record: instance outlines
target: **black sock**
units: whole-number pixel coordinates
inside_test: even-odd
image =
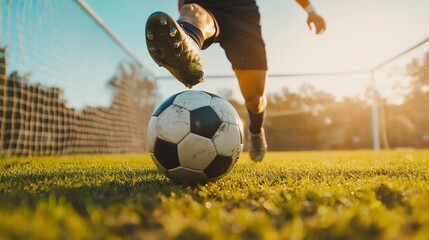
[[[195,26],[190,23],[184,21],[180,21],[180,19],[178,22],[182,27],[187,34],[196,42],[200,49],[202,48],[204,41],[204,37],[202,31]]]
[[[264,123],[265,115],[265,109],[263,112],[256,114],[251,111],[248,109],[247,108],[250,120],[249,131],[253,134],[259,134]]]

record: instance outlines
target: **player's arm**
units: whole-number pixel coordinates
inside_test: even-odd
[[[316,29],[316,34],[321,34],[325,31],[326,27],[324,19],[316,13],[314,8],[309,1],[310,0],[294,0],[307,12],[308,16],[307,23],[311,31],[311,28],[312,30],[311,23],[313,23]]]

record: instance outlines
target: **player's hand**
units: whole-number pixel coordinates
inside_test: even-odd
[[[325,31],[326,27],[324,19],[320,16],[318,15],[314,12],[310,12],[308,15],[307,23],[310,29],[311,30],[312,30],[312,26],[311,23],[313,23],[315,27],[316,31],[316,34],[321,34]]]

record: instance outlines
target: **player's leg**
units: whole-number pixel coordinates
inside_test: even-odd
[[[184,4],[180,9],[180,13],[179,22],[184,23],[191,24],[191,28],[196,28],[201,34],[203,38],[202,41],[197,42],[201,49],[204,40],[208,39],[214,36],[216,32],[216,28],[214,19],[212,15],[205,9],[201,6],[192,2],[191,4]],[[192,36],[192,30],[195,29],[190,29],[185,32],[189,32]],[[186,31],[186,26],[184,26],[184,27]],[[198,32],[193,34],[199,34]]]
[[[243,97],[248,110],[250,122],[249,131],[249,153],[252,160],[259,161],[263,159],[267,149],[263,126],[266,103],[266,98],[264,94],[267,75],[267,62],[265,46],[261,33],[260,16],[256,2],[250,1],[242,1],[229,5],[228,9],[223,9],[222,12],[216,12],[217,19],[221,30],[220,35],[218,39],[221,46],[225,51],[227,58],[231,63],[237,77],[241,91]]]
[[[263,126],[265,114],[265,110],[267,102],[265,94],[265,84],[267,76],[267,70],[240,70],[236,69],[234,70],[238,80],[241,92],[245,101],[245,104],[248,110],[250,122],[249,127],[249,154],[252,160],[257,161],[262,161],[266,152],[267,148]]]
[[[203,81],[204,73],[199,51],[202,47],[205,40],[213,37],[216,33],[216,22],[212,15],[206,10],[198,4],[184,4],[180,10],[180,17],[177,22],[171,18],[168,14],[161,12],[155,12],[148,18],[146,26],[146,40],[149,53],[158,65],[166,68],[175,77],[185,85],[190,88],[198,83]]]
[[[265,94],[265,84],[267,76],[267,70],[243,70],[235,69],[234,71],[237,77],[242,95],[245,101],[245,104],[248,110],[256,114],[262,113],[265,109],[267,101]],[[260,133],[260,126],[254,126],[256,127],[251,129],[253,133]]]

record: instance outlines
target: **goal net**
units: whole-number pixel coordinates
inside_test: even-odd
[[[81,1],[31,0],[0,1],[0,155],[37,155],[133,153],[146,151],[146,127],[154,107],[155,97],[154,76],[142,64],[103,24]]]

